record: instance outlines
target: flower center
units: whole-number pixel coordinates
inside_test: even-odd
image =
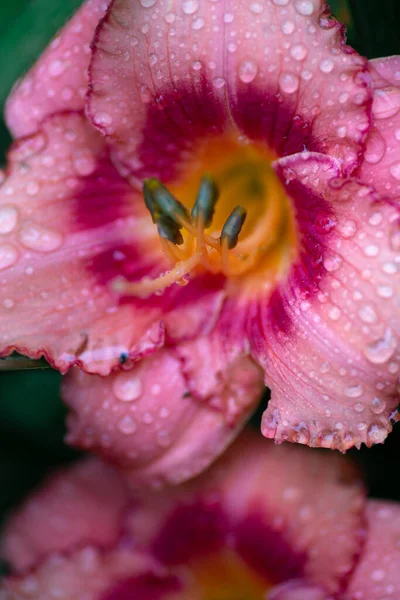
[[[157,228],[162,248],[171,266],[170,270],[153,279],[146,277],[137,282],[129,282],[120,279],[114,282],[116,291],[144,298],[159,293],[174,283],[185,285],[191,278],[203,272],[222,274],[235,284],[240,280],[255,281],[263,271],[268,270],[267,280],[273,280],[287,270],[287,266],[292,261],[296,244],[294,220],[291,204],[280,181],[270,165],[274,157],[261,146],[232,135],[205,140],[197,149],[181,170],[183,174],[167,187],[155,178],[144,181],[143,193],[145,203]]]
[[[250,568],[231,550],[226,549],[204,559],[197,559],[193,565],[194,585],[198,597],[207,600],[263,600],[266,596],[266,592],[272,587],[263,579]]]

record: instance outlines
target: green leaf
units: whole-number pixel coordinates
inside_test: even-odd
[[[400,53],[400,37],[399,33],[400,11],[400,0],[348,0],[351,9],[355,31],[357,36],[357,44],[359,52],[370,58],[386,56]]]

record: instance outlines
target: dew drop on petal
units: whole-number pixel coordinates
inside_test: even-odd
[[[280,76],[279,83],[280,87],[283,92],[289,94],[293,94],[298,90],[299,86],[299,79],[296,75],[289,73],[284,73]]]
[[[18,253],[15,247],[10,244],[4,244],[0,246],[0,270],[4,269],[11,266],[15,264],[18,258]]]
[[[361,307],[359,311],[359,315],[362,321],[366,323],[371,324],[376,323],[377,319],[377,315],[374,308],[370,305],[365,305]]]
[[[21,230],[19,235],[21,244],[26,248],[40,252],[50,252],[56,250],[62,245],[63,237],[61,233],[49,229],[39,224],[33,224],[29,225],[25,225]]]
[[[140,0],[140,4],[145,8],[149,8],[154,6],[156,2],[156,0]]]
[[[313,0],[296,0],[295,3],[295,8],[298,13],[304,16],[310,16],[314,11],[314,5],[312,1]]]
[[[182,5],[182,9],[184,13],[190,15],[195,13],[199,8],[199,4],[198,0],[183,0]]]
[[[224,78],[222,77],[217,77],[213,79],[213,83],[216,88],[219,89],[220,89],[225,86],[226,82]]]
[[[273,3],[277,6],[287,6],[289,2],[289,0],[273,0]]]
[[[320,63],[319,65],[320,71],[327,74],[331,72],[333,70],[334,66],[334,64],[332,60],[330,59],[323,59]]]
[[[140,379],[135,375],[129,372],[121,372],[115,379],[113,383],[113,390],[116,397],[120,400],[124,402],[130,402],[138,399],[142,392],[142,385]]]
[[[18,220],[18,213],[17,208],[9,204],[5,204],[0,207],[0,234],[4,235],[12,232],[16,225]]]
[[[95,165],[95,160],[92,154],[88,152],[86,152],[75,156],[73,160],[73,165],[78,175],[84,176],[88,176],[93,173],[95,169],[96,163]]]
[[[357,398],[361,396],[363,392],[362,386],[359,383],[355,385],[348,386],[344,389],[344,393],[347,397],[352,398]]]
[[[245,60],[240,63],[239,68],[239,77],[241,81],[245,83],[249,83],[254,80],[257,74],[258,70],[257,64],[253,61],[249,60]]]
[[[261,14],[264,10],[264,6],[262,2],[251,2],[249,8],[250,11],[254,14]]]
[[[400,181],[400,162],[397,162],[392,165],[391,164],[390,171],[391,175],[397,180]]]
[[[392,297],[394,293],[392,287],[387,285],[381,285],[377,287],[377,293],[380,298],[388,299]]]
[[[383,364],[387,362],[393,355],[396,349],[397,345],[397,341],[391,330],[388,328],[385,333],[384,337],[377,340],[367,345],[364,349],[364,353],[366,357],[371,363],[376,364]]]
[[[137,427],[137,426],[134,420],[128,415],[125,415],[118,423],[118,428],[121,432],[122,433],[128,435],[132,434],[136,431]]]
[[[390,236],[390,245],[393,251],[395,252],[399,252],[400,250],[400,228],[397,226],[391,231]]]
[[[293,58],[298,61],[301,61],[305,59],[308,53],[308,51],[307,47],[303,44],[296,44],[292,46],[291,45],[290,53],[292,57]]]
[[[386,403],[384,401],[377,397],[375,397],[371,403],[371,407],[372,411],[376,414],[380,414],[384,411],[386,407]]]

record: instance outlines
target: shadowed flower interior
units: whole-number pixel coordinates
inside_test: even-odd
[[[280,181],[271,166],[274,154],[261,144],[251,142],[244,136],[237,132],[206,139],[198,142],[188,158],[181,161],[178,174],[166,189],[157,179],[147,179],[144,184],[144,199],[154,222],[157,226],[163,251],[171,264],[171,270],[153,279],[145,277],[139,282],[128,283],[120,279],[114,282],[114,288],[121,293],[142,297],[160,293],[174,283],[186,284],[189,276],[208,271],[214,274],[222,274],[234,283],[246,276],[246,284],[252,287],[262,282],[264,292],[267,285],[286,273],[296,253],[296,240],[294,218],[291,204]]]

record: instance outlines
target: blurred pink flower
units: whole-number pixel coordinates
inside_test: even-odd
[[[384,441],[398,405],[399,345],[399,274],[400,114],[399,59],[395,57],[368,62],[345,45],[342,26],[331,17],[323,0],[220,1],[114,0],[108,9],[102,0],[88,0],[11,94],[6,111],[7,122],[17,141],[11,150],[6,178],[0,189],[1,354],[17,350],[34,358],[42,354],[63,373],[74,364],[87,373],[73,371],[65,381],[64,396],[75,411],[68,440],[96,449],[134,469],[179,480],[205,467],[230,441],[257,404],[263,378],[273,394],[261,424],[265,437],[339,449]],[[169,392],[160,398],[157,391],[161,383]],[[100,378],[122,368],[131,371]],[[141,191],[146,179],[146,206]]]
[[[52,478],[27,501],[10,519],[3,537],[2,552],[12,565],[13,574],[5,580],[0,591],[0,600],[49,600],[56,597],[62,600],[163,600],[189,600],[245,598],[249,600],[380,600],[400,594],[398,563],[400,531],[400,508],[395,504],[365,500],[363,489],[346,459],[333,455],[323,455],[301,447],[277,446],[245,433],[211,469],[190,483],[159,492],[129,491],[129,476],[119,476],[97,459],[86,459]]]

